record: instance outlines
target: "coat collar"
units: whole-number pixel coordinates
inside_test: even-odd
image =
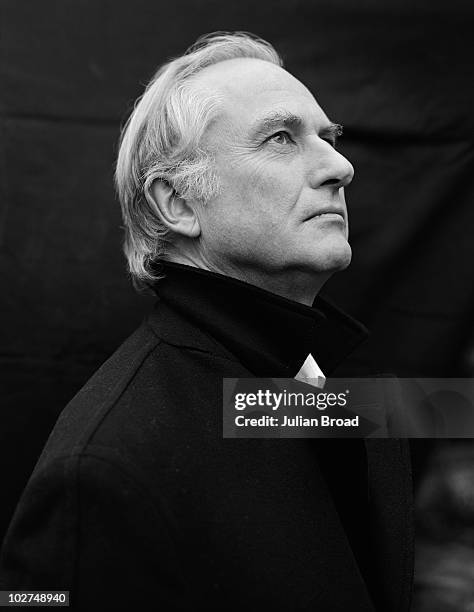
[[[317,297],[312,307],[306,306],[233,278],[189,266],[166,262],[163,266],[165,277],[156,283],[154,288],[159,298],[157,310],[166,316],[166,307],[180,314],[183,319],[206,334],[207,340],[216,341],[257,377],[294,377],[310,352],[325,374],[329,375],[368,335],[364,326],[321,297]],[[165,340],[178,345],[201,345],[203,341],[181,326],[161,325],[160,335],[166,334]],[[155,325],[159,325],[159,315],[155,320]]]

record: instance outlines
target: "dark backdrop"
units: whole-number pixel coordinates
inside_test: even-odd
[[[121,222],[111,183],[119,126],[158,64],[184,50],[200,34],[219,29],[252,31],[271,41],[284,57],[287,68],[308,85],[331,118],[346,125],[341,148],[356,167],[356,179],[347,192],[354,254],[352,266],[328,284],[326,292],[373,330],[371,341],[360,359],[369,362],[369,348],[376,356],[377,369],[407,376],[459,376],[473,374],[474,273],[473,140],[472,46],[473,8],[471,1],[329,0],[239,2],[120,0],[2,0],[0,28],[0,164],[0,225],[2,289],[0,357],[3,389],[1,411],[2,503],[0,507],[0,535],[59,411],[104,359],[136,327],[152,302],[135,294],[127,278],[121,250]]]

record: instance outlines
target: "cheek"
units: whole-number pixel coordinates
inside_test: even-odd
[[[246,160],[244,164],[235,163],[230,165],[231,170],[224,174],[222,184],[222,199],[228,202],[228,209],[232,209],[232,215],[236,217],[238,224],[253,221],[253,226],[278,227],[287,220],[290,212],[298,200],[302,189],[301,169],[295,168],[291,163],[260,161],[251,162]]]

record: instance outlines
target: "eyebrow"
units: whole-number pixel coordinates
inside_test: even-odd
[[[256,138],[264,136],[270,133],[271,131],[280,127],[285,127],[296,131],[302,128],[304,124],[304,120],[299,116],[287,111],[281,111],[277,110],[272,112],[256,121],[250,131],[251,137]],[[341,124],[330,122],[320,129],[319,136],[330,139],[333,145],[336,143],[338,136],[342,135],[343,127]]]
[[[320,131],[319,136],[324,137],[331,140],[334,147],[336,143],[338,138],[338,137],[342,136],[343,132],[343,126],[342,124],[330,122],[330,124],[323,127]]]
[[[261,136],[266,134],[279,127],[284,127],[296,129],[301,128],[303,121],[300,117],[292,113],[284,111],[274,111],[256,121],[252,127],[250,132],[252,136]]]

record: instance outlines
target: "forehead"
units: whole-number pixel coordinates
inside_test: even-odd
[[[272,112],[276,109],[283,110],[301,117],[307,123],[315,124],[315,128],[320,128],[329,123],[329,120],[307,87],[287,71],[278,66],[262,60],[247,58],[227,60],[205,68],[192,79],[197,89],[217,95],[220,100],[220,119],[230,124],[237,124],[241,127],[251,126],[255,120]]]

